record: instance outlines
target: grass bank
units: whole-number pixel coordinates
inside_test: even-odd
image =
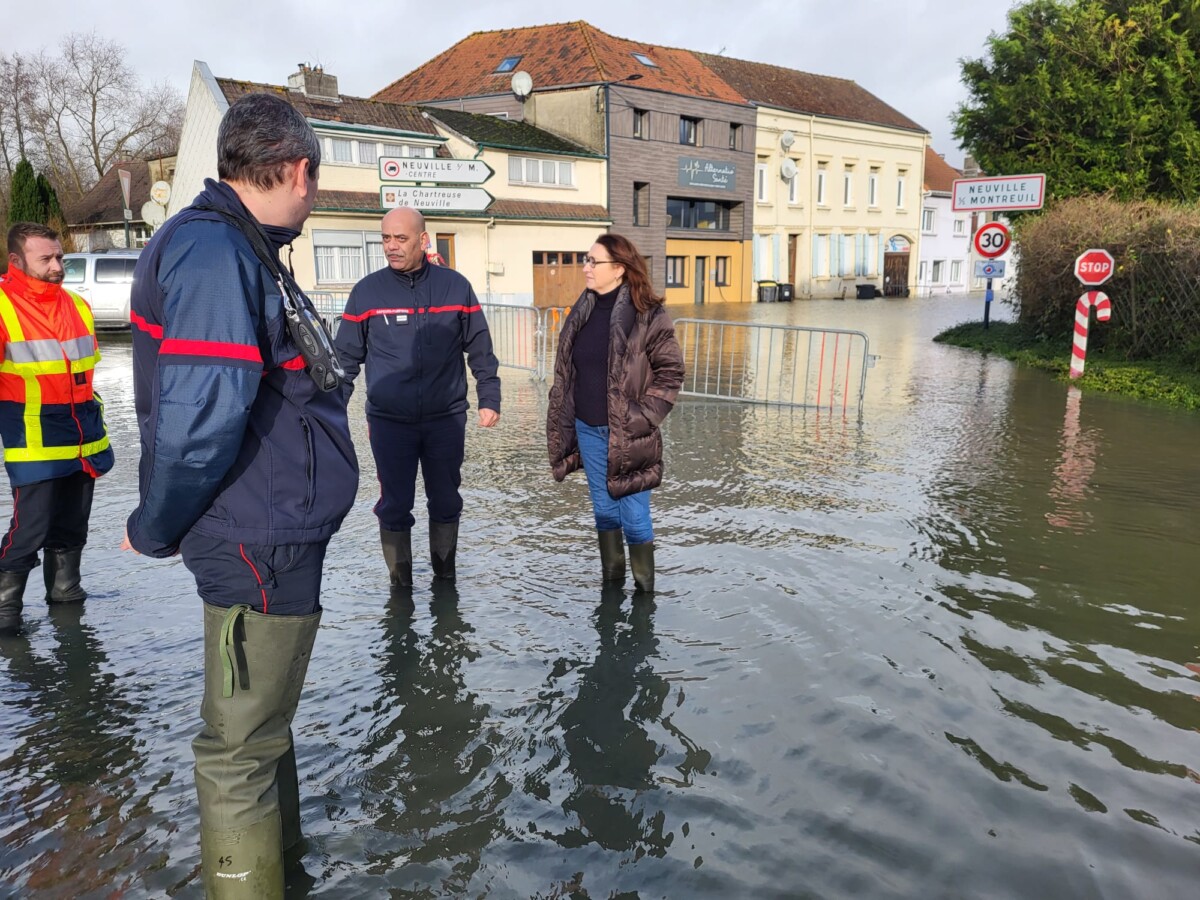
[[[1161,403],[1190,410],[1200,410],[1200,364],[1182,356],[1162,359],[1133,361],[1106,358],[1102,352],[1089,351],[1084,374],[1079,383],[1085,389],[1118,394]],[[936,336],[935,342],[996,354],[1023,364],[1054,373],[1064,381],[1068,378],[1070,346],[1062,341],[1049,341],[1037,335],[1031,326],[1016,323],[994,322],[985,330],[981,322],[967,322],[953,327]]]

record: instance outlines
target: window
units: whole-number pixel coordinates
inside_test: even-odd
[[[514,71],[522,58],[520,55],[505,57],[500,63],[494,71],[497,73],[505,73]]]
[[[829,273],[829,234],[815,234],[814,238],[813,253],[813,274],[817,277],[826,277]]]
[[[897,181],[896,206],[900,209],[905,208],[906,171],[901,170],[898,176]]]
[[[962,282],[962,260],[955,260],[951,262],[950,271],[950,282],[953,284]]]
[[[118,258],[105,259],[98,258],[95,265],[95,280],[97,284],[106,283],[131,283],[136,259]]]
[[[359,163],[364,164],[375,165],[377,162],[377,145],[372,142],[358,141],[358,151]]]
[[[922,222],[921,227],[923,233],[934,233],[935,210],[931,208],[924,208],[922,211]]]
[[[652,68],[658,68],[656,64],[646,55],[638,52],[631,53],[633,58],[643,65]]]
[[[966,236],[966,223],[964,219],[960,217],[954,219],[953,228],[953,234],[956,236]]]
[[[879,204],[878,191],[879,167],[872,167],[869,172],[868,185],[868,206],[871,208],[877,208]]]
[[[853,194],[853,167],[845,167],[843,177],[843,205],[847,207],[853,206],[854,199]]]
[[[509,156],[509,179],[511,184],[525,184],[573,187],[573,162],[567,162],[544,159],[515,156]]]
[[[331,151],[330,155],[332,161],[349,163],[353,161],[352,152],[352,147],[350,139],[330,138]]]
[[[729,137],[729,150],[736,150],[740,149],[741,141],[741,126],[736,123],[731,123]]]
[[[435,155],[435,148],[428,146],[422,146],[406,144],[384,144],[382,155],[388,157],[433,158]]]
[[[63,262],[64,272],[63,283],[68,284],[82,283],[85,279],[86,271],[86,259],[80,258],[64,258]]]
[[[695,200],[679,198],[667,198],[667,228],[728,231],[730,227],[730,212],[732,204],[724,202]]]
[[[848,234],[841,235],[840,268],[840,273],[844,278],[853,274],[855,263],[853,239],[857,236]]]
[[[945,264],[943,260],[935,260],[932,264],[932,283],[939,284],[943,282],[943,272]]]
[[[666,287],[686,287],[685,279],[686,265],[686,257],[678,256],[669,256],[665,258],[666,266]]]
[[[314,230],[313,237],[317,284],[342,283],[351,283],[360,279],[368,272],[383,268],[387,264],[382,251],[382,239],[378,233],[367,233],[359,231],[328,231]]]
[[[760,162],[756,164],[756,201],[759,203],[768,203],[767,183],[768,173],[768,163]]]
[[[827,177],[826,164],[819,162],[817,171],[816,202],[819,205],[825,205],[827,201],[826,194],[826,187]]]
[[[730,286],[729,271],[731,258],[727,256],[716,256],[714,264],[714,281],[717,286]]]
[[[800,177],[798,173],[788,180],[788,203],[794,205],[800,203],[799,190]]]
[[[921,261],[919,265],[919,270],[918,281],[923,284],[926,280],[927,266],[927,262]]]
[[[633,136],[645,140],[649,139],[649,115],[648,111],[639,109],[633,109]]]
[[[680,116],[680,120],[679,143],[687,145],[698,145],[698,139],[700,120],[693,118]]]
[[[649,225],[650,199],[650,184],[645,182],[633,182],[633,224],[641,226]]]

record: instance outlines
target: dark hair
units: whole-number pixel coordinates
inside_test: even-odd
[[[614,262],[625,268],[624,280],[629,286],[632,301],[639,312],[646,312],[663,303],[663,298],[654,293],[645,259],[629,239],[620,234],[606,233],[598,236],[595,242],[605,247]]]
[[[265,93],[251,93],[240,98],[226,111],[220,123],[217,143],[218,173],[221,180],[249,183],[263,190],[270,190],[283,180],[285,166],[308,158],[311,177],[316,178],[321,159],[320,141],[302,113],[281,97]]]
[[[59,240],[59,235],[55,230],[44,224],[32,222],[17,222],[9,229],[7,237],[7,251],[24,259],[24,248],[27,239],[31,237],[40,237],[52,240]]]

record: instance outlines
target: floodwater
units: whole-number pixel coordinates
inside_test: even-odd
[[[356,404],[363,474],[359,500],[330,549],[324,619],[295,726],[307,854],[291,877],[293,897],[548,898],[1150,898],[1194,896],[1200,857],[1200,623],[1200,416],[1070,390],[1046,375],[929,341],[941,328],[983,314],[976,297],[673,308],[674,314],[865,330],[875,355],[861,415],[684,398],[666,423],[667,479],[654,498],[660,590],[655,602],[602,603],[594,533],[581,477],[557,486],[549,477],[542,438],[546,387],[506,370],[503,420],[497,430],[470,429],[457,591],[418,590],[411,618],[390,608],[373,515],[374,473]],[[189,744],[199,725],[201,608],[180,562],[144,560],[116,550],[137,489],[129,343],[108,338],[99,378],[119,463],[98,487],[82,609],[48,611],[30,580],[25,637],[0,642],[0,895],[32,898],[199,897],[197,816]]]

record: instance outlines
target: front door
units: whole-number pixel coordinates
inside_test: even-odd
[[[884,296],[897,297],[908,296],[909,252],[884,252]]]
[[[699,305],[705,303],[707,257],[695,257],[695,273],[694,302]]]
[[[583,270],[584,253],[568,251],[538,251],[533,253],[533,297],[536,308],[571,306],[579,296],[585,285]]]

